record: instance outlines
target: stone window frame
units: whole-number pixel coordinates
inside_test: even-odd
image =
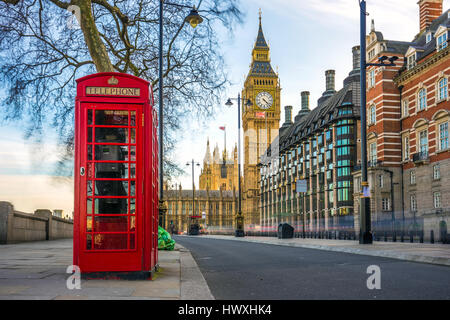
[[[401,105],[401,117],[402,119],[407,117],[408,115],[409,117],[409,99],[405,98],[407,99],[403,99]],[[405,108],[406,106],[406,110]]]
[[[380,188],[384,188],[384,176],[383,174],[379,174],[378,177],[378,187]]]
[[[377,124],[376,123],[376,105],[377,104],[373,103],[369,106],[369,116],[368,118],[369,122],[368,124],[369,126]]]
[[[438,147],[439,151],[449,150],[449,138],[448,129],[449,121],[444,121],[437,124],[438,130]],[[443,125],[445,124],[447,125],[447,129],[446,144],[447,145],[446,148],[442,148],[441,143],[441,130],[442,130],[441,126]]]
[[[449,97],[448,86],[448,76],[444,76],[442,73],[438,78],[436,82],[436,95],[435,100],[436,98],[436,104],[438,104],[445,101],[448,101]],[[441,89],[444,89],[445,91],[445,95],[442,99],[441,96]],[[441,87],[441,81],[445,81],[445,85]]]
[[[448,110],[440,109],[433,115],[432,120],[434,120],[436,125],[435,129],[436,135],[436,149],[438,153],[446,151],[450,149],[450,136],[448,133],[448,129],[450,122],[450,113]],[[445,148],[441,148],[441,125],[445,124],[446,122],[447,124],[447,147]]]
[[[442,204],[441,193],[440,191],[436,191],[438,192],[433,192],[433,205],[435,209],[442,208]]]
[[[382,198],[382,211],[391,211],[391,207],[390,198],[388,197],[386,198]]]
[[[410,159],[410,139],[409,132],[403,135],[402,136],[402,161],[408,162]],[[407,140],[407,144],[406,142]]]
[[[423,146],[421,142],[421,134],[424,133],[425,133],[426,143],[426,152],[428,155],[429,151],[429,139],[428,134],[429,136],[428,126],[427,128],[419,131],[418,129],[417,134],[418,139],[416,139],[417,143],[417,150],[421,153],[423,152],[422,149]]]
[[[412,212],[417,212],[417,199],[415,194],[411,194],[410,197],[410,208]]]
[[[421,148],[422,146],[420,137],[423,132],[426,132],[427,144],[426,150],[428,154],[429,152],[429,124],[428,120],[427,120],[423,118],[416,120],[416,121],[413,125],[416,135],[416,153],[418,153],[422,152]]]
[[[413,53],[406,57],[407,65],[407,70],[413,69],[417,64],[416,59],[416,52],[414,51]]]
[[[375,69],[375,68],[368,70],[368,77],[367,75],[368,81],[368,89],[370,89],[376,86],[376,81],[375,76],[376,78]]]
[[[372,140],[368,142],[369,152],[369,161],[373,162],[378,160],[377,152],[378,150],[377,146],[377,142],[376,140]],[[374,144],[375,146],[374,150],[372,150],[372,147]],[[375,155],[373,155],[372,151],[375,151]]]
[[[409,176],[410,180],[410,185],[415,185],[416,183],[416,173],[414,169],[413,168],[410,172]]]
[[[440,33],[435,35],[436,39],[436,48],[438,52],[444,49],[448,46],[448,31],[447,29],[442,29],[445,31],[441,32],[438,32]],[[442,38],[445,37],[445,40],[442,41],[441,46],[439,44],[440,38]]]
[[[418,88],[416,96],[417,101],[416,108],[416,113],[422,111],[427,110],[427,89],[424,87],[422,86]],[[423,108],[421,108],[422,104],[422,99],[423,97]],[[421,95],[422,92],[424,92],[423,96],[422,98]]]
[[[441,164],[437,163],[432,166],[432,173],[433,171],[432,176],[433,180],[440,180],[441,175],[440,172],[440,165]]]

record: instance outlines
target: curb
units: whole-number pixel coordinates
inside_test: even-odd
[[[260,240],[236,238],[232,237],[228,238],[209,236],[207,238],[214,239],[224,240],[239,241],[244,241],[249,242],[283,246],[298,247],[309,249],[313,249],[320,250],[337,252],[354,254],[389,258],[406,261],[439,265],[450,266],[450,259],[443,257],[434,257],[410,254],[405,254],[397,252],[384,251],[376,250],[368,250],[353,248],[334,247],[322,245],[314,245],[291,243],[276,243],[268,241]]]
[[[180,282],[181,286],[180,291],[180,300],[216,300],[212,294],[206,281],[190,251],[178,243],[175,243],[178,247],[180,254],[180,270],[181,278]]]

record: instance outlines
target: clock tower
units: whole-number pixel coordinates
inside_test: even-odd
[[[244,176],[242,188],[242,210],[244,217],[244,222],[246,227],[253,225],[260,225],[259,193],[258,184],[259,171],[257,167],[261,157],[265,152],[268,146],[278,135],[280,116],[280,92],[281,90],[277,72],[275,73],[270,63],[270,49],[265,39],[262,28],[261,19],[261,9],[259,15],[259,28],[257,38],[252,51],[252,60],[249,72],[245,81],[242,96],[245,102],[248,98],[252,102],[251,106],[247,106],[243,102],[242,119],[244,134]]]

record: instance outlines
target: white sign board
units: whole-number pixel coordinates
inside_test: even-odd
[[[307,180],[297,180],[296,183],[296,192],[299,193],[306,193],[307,191]]]
[[[202,212],[202,219],[206,219],[206,212]]]

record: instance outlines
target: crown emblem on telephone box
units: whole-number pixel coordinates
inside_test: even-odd
[[[113,76],[112,77],[108,79],[108,84],[111,85],[117,85],[119,83],[118,79]]]

